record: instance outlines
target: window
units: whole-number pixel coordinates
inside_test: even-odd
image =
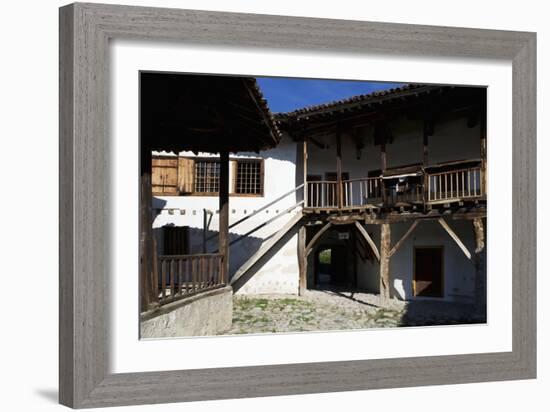
[[[238,160],[236,164],[235,187],[235,193],[240,194],[246,194],[261,195],[263,191],[262,172],[262,160]]]
[[[188,195],[217,196],[220,188],[220,160],[215,157],[208,157],[162,156],[154,155],[152,167],[153,196],[179,196]],[[263,159],[234,159],[230,159],[229,172],[230,183],[229,188],[231,196],[262,196],[264,183],[263,175],[264,171]]]
[[[178,179],[178,157],[173,157],[157,156],[152,158],[152,190],[153,194],[163,196],[170,196],[177,195],[178,191],[177,183]]]
[[[213,160],[206,160],[203,159],[195,161],[195,193],[219,193],[220,164],[219,161]]]

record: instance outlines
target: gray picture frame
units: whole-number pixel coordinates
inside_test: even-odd
[[[60,13],[60,200],[59,399],[62,404],[75,408],[268,396],[535,378],[536,372],[536,39],[536,33],[336,20],[266,15],[76,3],[62,7]],[[511,61],[513,66],[513,291],[513,346],[511,352],[261,366],[115,374],[109,373],[108,321],[108,240],[109,112],[109,40],[118,38],[184,42],[200,45],[220,45],[262,48],[361,53],[368,52],[463,58],[493,58]]]

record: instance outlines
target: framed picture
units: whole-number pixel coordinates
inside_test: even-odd
[[[60,8],[60,403],[76,408],[251,397],[534,378],[536,374],[535,212],[536,36],[532,33],[77,3]]]

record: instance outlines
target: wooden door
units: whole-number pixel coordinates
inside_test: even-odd
[[[416,247],[414,251],[414,273],[413,290],[415,296],[438,297],[443,297],[443,247]]]

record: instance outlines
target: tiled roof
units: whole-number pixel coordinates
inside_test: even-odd
[[[281,136],[281,132],[277,126],[277,122],[275,116],[270,110],[267,101],[264,97],[262,92],[255,78],[248,77],[244,79],[248,84],[253,94],[255,99],[267,120],[267,126],[271,129],[277,140],[280,140]]]
[[[428,92],[435,89],[439,89],[443,86],[431,86],[419,84],[407,84],[402,86],[373,92],[371,93],[358,95],[343,99],[323,104],[309,106],[292,111],[283,113],[277,113],[274,118],[279,122],[284,122],[285,120],[300,119],[307,119],[310,117],[348,111],[371,105],[374,103],[382,103],[408,95]]]

